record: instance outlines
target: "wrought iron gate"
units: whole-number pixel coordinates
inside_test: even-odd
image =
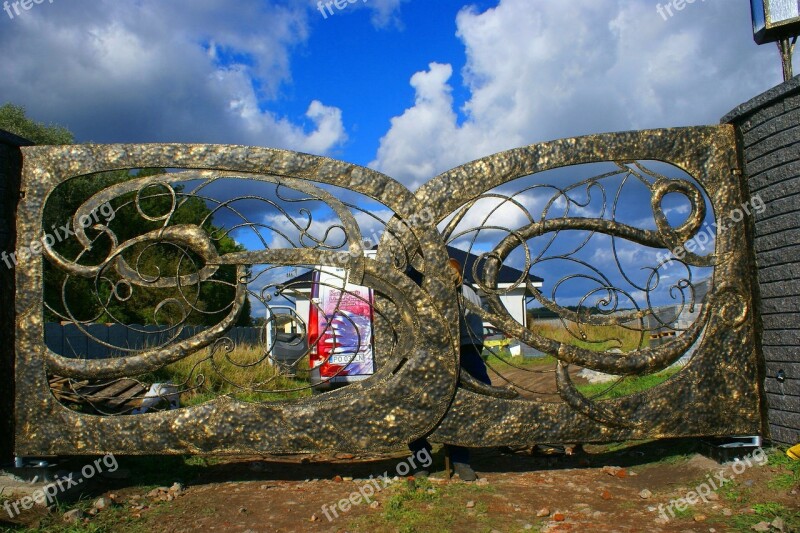
[[[595,135],[539,144],[499,153],[444,172],[414,192],[379,172],[322,157],[265,148],[192,145],[93,145],[24,148],[23,190],[18,217],[18,243],[32,243],[17,258],[16,454],[21,455],[119,453],[215,453],[390,450],[426,434],[434,441],[473,446],[602,441],[665,436],[756,434],[762,431],[761,391],[753,312],[753,263],[748,206],[732,125]],[[300,287],[280,276],[287,267],[318,268],[325,265],[345,268],[338,291],[346,298],[346,281],[374,289],[376,373],[367,380],[321,395],[313,395],[305,376],[277,363],[270,334],[259,350],[243,353],[226,335],[249,304],[268,309],[265,329],[277,331],[276,316],[289,316],[301,333],[307,331],[306,317],[295,314],[286,300],[300,295]],[[55,317],[86,332],[95,321],[125,323],[126,307],[151,302],[156,333],[149,347],[132,349],[95,338],[119,356],[92,360],[57,354],[45,347],[44,324]],[[459,311],[464,306],[520,342],[557,360],[557,366],[522,363],[502,349],[488,356],[495,387],[485,386],[459,370]],[[608,388],[671,368],[669,379],[640,391],[618,396],[588,394],[573,382],[577,366],[618,377]],[[184,370],[170,394],[193,399],[183,408],[133,415],[129,406],[176,364]],[[448,245],[476,256],[466,273],[484,296],[482,309],[460,299],[448,263]],[[70,407],[66,390],[90,400],[94,390],[123,389],[131,380],[143,386],[113,409],[95,405],[91,412]],[[559,318],[558,336],[512,315],[507,302],[511,293],[527,295],[533,306]],[[92,190],[65,222],[48,219],[61,186],[79,178]],[[127,177],[97,191],[101,172],[163,167],[165,173]],[[225,304],[209,310],[206,295],[225,294]],[[200,319],[210,325],[188,337],[180,333]],[[666,197],[682,199],[670,213],[663,207]],[[542,289],[531,282],[532,274],[546,278]],[[364,257],[373,242],[378,255]]]

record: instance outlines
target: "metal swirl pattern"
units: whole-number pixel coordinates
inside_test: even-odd
[[[746,252],[746,224],[711,233],[708,226],[746,201],[731,127],[710,127],[607,134],[543,143],[496,154],[438,175],[415,193],[378,172],[321,157],[278,150],[235,146],[129,145],[24,148],[24,197],[19,209],[18,232],[20,242],[43,241],[42,256],[18,257],[17,454],[291,452],[323,450],[391,450],[428,433],[434,441],[473,446],[514,445],[561,441],[602,441],[644,437],[758,432],[760,399],[751,308],[752,258]],[[470,309],[523,347],[550,356],[552,365],[539,365],[491,346],[487,354],[494,387],[458,373],[459,309]],[[69,247],[42,239],[47,201],[73,178],[122,169],[171,169],[154,175],[131,176],[92,193],[70,214],[75,240]],[[308,371],[325,343],[341,344],[344,330],[355,333],[348,346],[370,345],[376,361],[370,378],[322,395],[312,395]],[[576,380],[577,367],[615,377],[610,390],[627,379],[655,374],[689,359],[663,383],[618,398],[586,394]],[[66,323],[108,356],[94,359],[51,350],[45,340],[45,321]],[[311,339],[309,317],[330,313],[310,291],[310,273],[321,269],[332,274],[323,283],[336,297],[332,316]],[[483,297],[483,308],[460,297],[446,259],[455,252],[467,258],[462,274]],[[263,318],[258,341],[245,350],[233,333],[252,308]],[[138,346],[97,335],[99,321],[149,340]],[[358,317],[345,311],[345,304],[371,309],[374,338],[363,338]],[[288,362],[277,355],[277,336],[288,329],[294,332],[295,354]],[[194,401],[177,409],[139,413],[142,406],[179,398]],[[147,326],[131,325],[129,307],[148,304]],[[714,239],[707,252],[686,246],[705,231]],[[107,205],[117,221],[82,223]],[[537,312],[553,317],[552,335],[527,315]],[[301,298],[321,313],[298,311]],[[354,291],[351,286],[365,286],[375,298]],[[152,385],[169,375],[169,389]],[[649,342],[655,331],[664,339]]]

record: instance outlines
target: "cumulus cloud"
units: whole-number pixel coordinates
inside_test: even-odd
[[[0,63],[0,93],[6,101],[24,105],[34,118],[43,117],[71,128],[81,141],[99,139],[105,142],[219,142],[280,147],[316,153],[328,153],[347,139],[339,109],[311,100],[304,117],[283,116],[271,110],[280,99],[282,87],[291,80],[290,59],[293,48],[308,39],[307,6],[297,0],[280,6],[254,0],[237,1],[235,7],[215,0],[158,2],[154,0],[123,2],[78,0],[67,3],[43,4],[12,21],[5,21],[0,36],[0,46],[11,60]]]
[[[481,12],[467,6],[457,16],[458,35],[464,45],[467,61],[461,74],[468,96],[463,105],[453,101],[453,73],[451,65],[435,63],[410,78],[416,94],[414,105],[392,120],[371,166],[416,187],[437,173],[479,157],[518,146],[557,138],[609,131],[717,123],[726,112],[780,81],[779,65],[772,47],[758,47],[752,42],[748,4],[718,1],[691,4],[666,22],[651,3],[638,0],[575,0],[568,2],[501,0],[497,7]]]
[[[431,63],[428,71],[416,73],[410,80],[416,92],[415,105],[400,116],[391,119],[391,128],[382,140],[378,153],[378,159],[370,165],[410,185],[414,189],[448,164],[447,161],[458,161],[459,154],[442,154],[438,152],[447,145],[448,149],[458,150],[457,137],[463,137],[463,130],[456,125],[456,115],[452,108],[451,88],[447,83],[452,74],[452,66]]]

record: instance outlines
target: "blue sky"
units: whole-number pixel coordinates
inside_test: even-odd
[[[241,144],[284,148],[328,156],[374,168],[397,179],[412,190],[442,171],[495,152],[546,140],[601,132],[717,123],[726,112],[782,81],[776,46],[756,46],[753,41],[747,0],[709,0],[687,4],[668,18],[658,13],[663,0],[489,0],[470,2],[451,0],[372,0],[354,2],[324,18],[313,0],[242,0],[234,3],[217,0],[53,0],[17,13],[0,12],[0,101],[23,105],[35,120],[62,124],[74,132],[79,142],[192,142]]]
[[[689,4],[666,20],[657,13],[658,2],[647,0],[490,0],[477,1],[372,0],[350,4],[324,19],[313,0],[245,0],[232,4],[214,0],[137,1],[57,0],[37,5],[12,17],[0,11],[0,45],[9,60],[0,65],[0,100],[22,104],[35,119],[69,126],[81,142],[217,142],[281,147],[327,155],[379,169],[414,187],[452,166],[508,148],[555,138],[606,131],[714,123],[731,108],[781,81],[775,46],[756,47],[751,37],[747,0],[711,0]]]
[[[399,115],[414,103],[414,92],[409,83],[409,74],[425,70],[432,61],[453,64],[457,85],[461,90],[454,96],[458,106],[468,97],[457,72],[464,66],[466,58],[463,46],[456,37],[456,15],[464,6],[464,1],[442,0],[433,7],[421,3],[404,5],[397,22],[387,27],[375,27],[370,24],[368,11],[350,7],[326,19],[313,13],[311,24],[313,38],[299,50],[295,62],[292,95],[317,94],[322,101],[342,109],[348,139],[340,149],[340,155],[349,162],[366,165],[374,159],[382,137],[389,127],[391,116]],[[295,101],[292,112],[299,118],[305,111],[301,101]],[[483,2],[476,4],[490,7],[495,2]]]

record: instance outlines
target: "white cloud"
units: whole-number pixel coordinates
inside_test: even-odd
[[[718,0],[692,4],[665,22],[652,3],[639,0],[573,0],[569,2],[501,0],[498,6],[481,13],[468,6],[457,17],[458,32],[468,59],[462,75],[470,96],[460,109],[455,108],[451,65],[434,63],[410,79],[417,96],[414,105],[392,120],[371,166],[416,187],[439,172],[495,152],[540,141],[607,131],[713,124],[731,109],[780,81],[780,67],[772,47],[757,47],[751,40],[748,4]]]
[[[465,214],[450,236],[460,246],[470,243],[473,239],[484,245],[488,243],[493,247],[509,234],[509,230],[517,230],[541,219],[542,210],[548,199],[546,194],[529,192],[513,195],[513,201],[506,196],[500,197],[490,196],[479,199]],[[445,229],[455,214],[444,219],[438,226],[440,232]],[[481,229],[490,227],[504,229]]]
[[[295,217],[289,218],[282,214],[272,214],[264,215],[261,223],[277,231],[261,230],[266,238],[268,232],[272,234],[268,243],[269,247],[274,249],[307,247],[312,248],[318,243],[322,243],[326,246],[345,253],[348,251],[347,245],[348,241],[340,219],[321,210],[309,217]],[[368,212],[357,210],[352,213],[356,221],[362,244],[370,248],[380,243],[386,224],[393,217],[393,212],[383,209]]]
[[[374,26],[382,28],[393,25],[399,28],[402,26],[399,16],[399,12],[402,4],[410,0],[362,0],[368,2],[368,6],[372,11],[371,19]]]
[[[4,22],[0,38],[0,47],[12,60],[0,63],[0,93],[5,101],[25,105],[31,115],[68,126],[80,140],[101,140],[105,142],[218,142],[279,147],[315,153],[330,153],[346,139],[340,110],[315,100],[309,101],[305,117],[282,116],[270,110],[281,98],[282,86],[291,81],[290,60],[292,49],[308,38],[307,6],[297,0],[281,6],[255,0],[238,1],[235,6],[214,0],[159,2],[155,0],[124,2],[76,0],[68,3],[42,4],[14,20]]]
[[[391,119],[391,128],[382,140],[378,153],[378,159],[370,165],[410,185],[413,190],[448,165],[448,161],[468,161],[460,157],[456,139],[464,134],[456,125],[456,115],[452,108],[451,88],[447,83],[452,74],[452,66],[435,63],[431,63],[427,71],[416,73],[410,80],[416,92],[415,105],[400,116]],[[445,146],[456,153],[441,154],[440,150]]]
[[[689,214],[691,211],[691,206],[688,202],[678,206],[663,209],[663,211],[666,216],[673,214]]]

